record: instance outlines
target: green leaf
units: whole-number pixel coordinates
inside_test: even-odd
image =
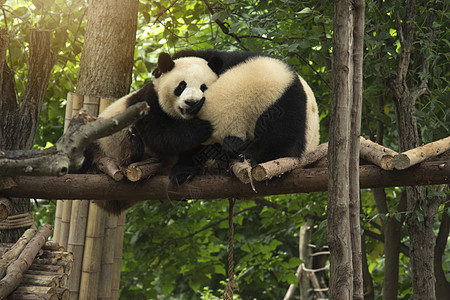
[[[306,7],[302,9],[298,14],[308,14],[312,13],[312,10],[308,7]]]
[[[189,285],[194,292],[198,292],[199,288],[200,290],[201,284],[200,282],[195,280],[195,277],[193,277],[192,280],[189,280]]]
[[[290,268],[294,268],[298,267],[302,262],[303,264],[303,261],[297,257],[291,257],[288,262],[288,267]]]
[[[289,284],[294,284],[298,285],[298,280],[295,274],[293,273],[292,273],[285,275],[282,279],[282,281],[287,282]]]
[[[267,34],[267,32],[264,28],[254,27],[255,28],[251,28],[251,32],[258,35],[263,35]]]
[[[222,11],[215,13],[212,17],[212,18],[214,21],[218,20],[223,22],[225,19],[229,18],[230,14],[230,12],[228,11]]]

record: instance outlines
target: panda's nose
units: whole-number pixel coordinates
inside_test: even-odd
[[[187,104],[187,105],[192,107],[193,106],[197,104],[199,102],[196,100],[185,100],[185,104]]]
[[[205,101],[205,100],[204,96],[202,99],[198,100],[185,100],[186,105],[187,105],[190,107],[184,110],[186,114],[195,115],[199,112],[203,105]]]

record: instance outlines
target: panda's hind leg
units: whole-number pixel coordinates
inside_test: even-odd
[[[125,138],[121,142],[119,148],[117,160],[119,167],[123,168],[126,167],[132,163],[140,161],[145,159],[145,147],[143,142],[141,138],[134,127],[131,127],[126,130],[125,134]]]
[[[121,170],[127,167],[132,163],[143,160],[147,157],[145,157],[144,145],[142,140],[136,132],[134,127],[130,127],[112,135],[93,142],[88,146],[84,152],[85,159],[82,167],[79,173],[97,173],[101,172],[98,166],[102,164],[101,161],[104,158],[110,158],[113,165]]]
[[[199,171],[204,165],[208,157],[203,150],[206,146],[200,146],[192,150],[180,153],[178,159],[177,163],[171,168],[169,176],[170,181],[175,185],[180,186],[191,180],[193,178],[199,173]]]
[[[254,153],[255,155],[254,141],[244,141],[240,138],[236,136],[228,136],[224,138],[222,146],[223,153],[225,153],[228,158],[228,161],[237,160],[242,162],[244,160],[250,163],[251,166],[254,166],[258,164],[258,162],[255,158]]]

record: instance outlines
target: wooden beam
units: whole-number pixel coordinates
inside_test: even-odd
[[[181,187],[177,187],[171,184],[167,176],[156,176],[141,182],[135,182],[123,181],[117,182],[105,175],[71,174],[60,177],[42,176],[23,176],[13,177],[18,185],[0,192],[1,196],[12,197],[25,197],[49,199],[79,199],[102,200],[174,200],[197,199],[213,199],[234,197],[239,198],[249,198],[267,195],[326,191],[328,187],[328,168],[315,168],[311,169],[298,169],[279,178],[274,178],[267,182],[254,183],[256,193],[249,184],[245,185],[232,175],[209,175],[199,176]],[[367,188],[446,184],[450,183],[450,160],[426,162],[405,170],[399,170],[387,171],[373,165],[366,165],[360,166],[360,188]]]

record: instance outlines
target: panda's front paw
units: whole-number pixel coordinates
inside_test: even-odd
[[[213,131],[211,123],[209,121],[198,119],[193,119],[191,120],[195,126],[194,130],[194,134],[198,140],[197,142],[199,143],[199,144],[204,142],[209,139],[212,135]]]
[[[171,183],[177,186],[180,186],[184,184],[194,178],[197,173],[197,169],[193,166],[186,165],[182,164],[176,164],[171,170],[169,176]]]
[[[230,153],[234,154],[236,156],[240,156],[238,155],[242,154],[245,149],[245,144],[241,138],[234,136],[228,136],[224,138],[222,145],[222,149],[227,152]]]

